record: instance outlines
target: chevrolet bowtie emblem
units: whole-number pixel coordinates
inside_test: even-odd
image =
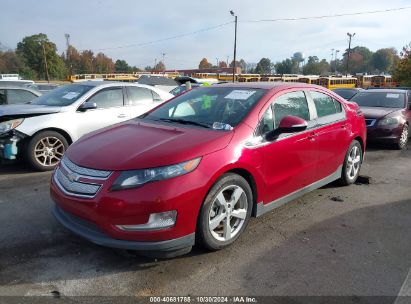
[[[73,173],[68,173],[67,177],[71,183],[72,182],[78,181],[79,177],[77,174]]]

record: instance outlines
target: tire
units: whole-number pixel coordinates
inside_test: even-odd
[[[246,227],[250,219],[253,205],[253,197],[251,188],[247,181],[242,177],[236,174],[230,173],[224,175],[213,185],[205,199],[202,207],[200,211],[197,228],[197,240],[203,247],[214,251],[222,249],[233,243],[242,233]],[[231,219],[228,222],[227,218]]]
[[[403,128],[402,132],[399,139],[398,138],[398,143],[396,143],[396,148],[399,150],[405,150],[407,147],[409,139],[409,127],[406,123]]]
[[[30,139],[26,147],[26,159],[30,166],[34,169],[38,171],[46,171],[53,170],[58,163],[61,159],[64,153],[69,145],[65,137],[59,133],[54,131],[44,131],[37,134]]]
[[[340,179],[341,185],[349,185],[355,183],[359,175],[362,163],[363,157],[363,153],[361,145],[358,140],[354,140],[350,145],[345,157],[342,170],[342,174]]]

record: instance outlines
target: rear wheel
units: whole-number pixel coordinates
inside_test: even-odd
[[[396,147],[401,150],[406,149],[409,139],[409,127],[406,123],[404,126],[401,134],[397,144]]]
[[[26,157],[28,162],[35,170],[42,171],[47,171],[51,170],[56,166],[63,156],[68,146],[68,143],[64,136],[57,132],[53,131],[45,131],[39,133],[30,139],[27,146],[27,151]]]
[[[198,239],[201,244],[208,249],[213,250],[218,250],[228,246],[234,242],[242,233],[248,224],[251,214],[253,201],[251,188],[247,181],[239,175],[230,173],[226,174],[215,183],[207,196],[200,212],[197,230]]]
[[[359,175],[360,169],[362,164],[362,160],[363,154],[361,144],[355,139],[351,144],[346,154],[342,170],[342,175],[340,180],[343,185],[349,185],[355,183]]]

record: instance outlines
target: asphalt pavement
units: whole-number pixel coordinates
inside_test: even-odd
[[[169,260],[159,260],[147,258],[94,245],[72,234],[55,221],[51,213],[52,203],[50,199],[48,185],[51,173],[32,173],[22,165],[9,165],[0,167],[0,296],[54,295],[71,296],[93,296],[212,295],[355,296],[392,296],[411,294],[411,277],[409,273],[411,265],[411,150],[398,151],[379,146],[368,149],[361,176],[371,176],[370,184],[361,183],[347,187],[331,184],[304,196],[259,218],[253,218],[242,237],[230,247],[218,252],[209,252],[196,247],[189,255]]]

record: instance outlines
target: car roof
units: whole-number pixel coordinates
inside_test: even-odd
[[[237,82],[233,83],[226,83],[216,84],[212,86],[225,87],[239,88],[264,89],[276,89],[299,88],[320,88],[324,89],[323,87],[315,85],[296,82]]]
[[[374,89],[368,89],[364,92],[379,92],[386,93],[395,92],[408,93],[406,92],[410,90],[405,89],[382,89],[376,88]]]

